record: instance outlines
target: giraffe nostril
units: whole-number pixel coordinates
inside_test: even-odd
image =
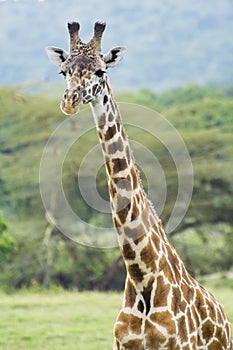
[[[73,95],[73,101],[76,102],[81,99],[80,98],[80,97],[78,93],[76,91]]]

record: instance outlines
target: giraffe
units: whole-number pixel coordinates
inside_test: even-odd
[[[47,53],[51,61],[60,67],[60,72],[66,78],[67,84],[60,106],[63,113],[69,115],[77,113],[81,104],[90,103],[105,162],[113,221],[127,273],[123,301],[114,328],[114,350],[220,350],[233,350],[233,346],[230,323],[220,303],[216,301],[212,295],[195,280],[187,272],[181,259],[168,241],[160,219],[143,189],[126,133],[123,126],[119,109],[113,97],[106,70],[117,65],[123,58],[126,48],[120,46],[112,48],[105,56],[101,51],[102,36],[105,29],[105,23],[96,22],[94,26],[94,33],[92,38],[88,43],[84,43],[79,36],[80,25],[76,22],[68,23],[70,39],[70,49],[69,53],[57,47],[46,47]]]

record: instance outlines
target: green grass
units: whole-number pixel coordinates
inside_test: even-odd
[[[0,349],[5,350],[40,350],[88,350],[111,349],[113,340],[112,333],[113,326],[121,303],[122,295],[115,293],[104,293],[88,292],[82,293],[53,291],[46,293],[20,292],[12,295],[0,294]],[[209,288],[213,293],[223,304],[233,324],[233,290],[226,287],[222,288],[209,285]]]
[[[0,349],[5,350],[38,350],[60,350],[86,350],[111,349],[113,340],[112,331],[113,327],[121,301],[121,295],[116,293],[103,294],[99,293],[69,293],[63,292],[43,294],[37,294],[26,292],[12,295],[1,295],[0,304]]]

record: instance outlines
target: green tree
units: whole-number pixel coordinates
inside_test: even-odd
[[[6,222],[4,220],[1,214],[0,215],[0,262],[8,260],[10,256],[16,249],[16,243],[14,239],[10,234],[6,232],[8,226]]]

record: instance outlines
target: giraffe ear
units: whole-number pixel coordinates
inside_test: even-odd
[[[68,55],[68,53],[62,49],[55,47],[46,47],[45,49],[48,56],[52,63],[60,67],[63,62],[67,59]]]
[[[120,47],[115,47],[110,50],[107,54],[103,56],[103,59],[106,64],[106,68],[114,67],[119,64],[122,60],[124,56],[126,49],[126,47],[122,47],[118,46]]]

